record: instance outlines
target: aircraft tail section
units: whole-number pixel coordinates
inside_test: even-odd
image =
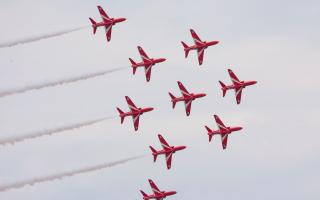
[[[209,141],[210,143],[214,134],[212,132],[214,131],[212,130],[207,126],[205,126],[206,129],[208,133],[209,139]]]
[[[151,149],[154,160],[154,162],[156,162],[157,156],[157,152],[151,145],[150,148]]]
[[[225,96],[227,89],[225,84],[221,81],[218,82],[220,83],[223,94],[223,98]]]
[[[176,99],[175,101],[176,98],[173,94],[169,92],[170,98],[171,96],[172,106],[174,110],[176,103]]]
[[[143,197],[147,197],[148,196],[144,191],[140,190],[140,191],[143,196]]]
[[[129,58],[130,61],[132,65],[131,66],[133,70],[133,74],[135,74],[137,67],[136,68],[136,63],[133,59]]]
[[[181,42],[184,48],[185,54],[185,58],[187,58],[189,53],[190,49],[188,45],[182,41]]]
[[[97,24],[92,18],[89,18],[92,24],[93,30],[93,34],[95,34],[97,29],[96,23]]]
[[[121,125],[123,123],[125,116],[123,115],[124,113],[121,109],[117,107],[117,109],[119,113],[119,115],[121,119]]]

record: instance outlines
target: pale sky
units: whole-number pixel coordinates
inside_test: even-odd
[[[138,106],[152,106],[155,110],[142,116],[138,133],[133,132],[132,120],[128,118],[122,126],[118,117],[92,126],[47,137],[31,140],[11,146],[0,146],[0,184],[8,183],[113,161],[142,154],[149,154],[145,158],[112,168],[55,181],[35,185],[0,193],[0,200],[18,200],[22,199],[43,200],[69,199],[120,200],[142,199],[139,189],[152,192],[146,180],[151,177],[162,190],[176,190],[178,194],[167,199],[234,199],[259,200],[280,199],[319,199],[320,153],[318,124],[320,109],[320,93],[319,68],[320,42],[319,37],[320,1],[258,1],[171,1],[167,0],[157,1],[138,0],[134,1],[97,1],[1,0],[0,5],[0,43],[37,35],[83,26],[90,25],[88,17],[100,20],[96,6],[100,4],[111,17],[124,17],[128,20],[114,27],[111,42],[107,43],[102,28],[94,36],[90,28],[46,40],[0,49],[0,90],[23,87],[30,84],[75,76],[118,67],[128,67],[128,69],[90,80],[0,98],[0,138],[21,135],[36,131],[117,114],[115,106],[128,110],[124,96],[129,95]],[[189,32],[189,28],[194,28],[202,40],[220,40],[219,44],[206,50],[203,66],[198,66],[195,51],[185,60],[180,40],[192,45],[192,39]],[[160,148],[157,133],[162,134],[171,145],[186,145],[187,149],[174,155],[172,169],[167,171],[162,157],[154,164],[148,145]],[[230,83],[226,68],[231,68],[242,80],[257,80],[259,84],[244,89],[241,105],[236,105],[233,91],[229,91],[224,99],[217,80]],[[140,61],[136,45],[141,45],[151,57],[165,57],[168,61],[154,66],[150,83],[146,83],[144,73],[140,68],[133,77],[128,57]],[[195,101],[192,106],[191,117],[185,117],[184,107],[181,102],[172,110],[168,90],[180,96],[177,84],[178,80],[184,83],[189,91],[207,93],[206,97]],[[223,151],[220,138],[216,136],[210,144],[203,125],[216,129],[213,114],[218,114],[226,125],[243,126],[243,130],[230,135],[227,150]]]

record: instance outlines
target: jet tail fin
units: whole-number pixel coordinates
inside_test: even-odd
[[[147,197],[147,195],[144,191],[140,190],[140,191],[143,196],[143,197]]]
[[[225,96],[227,89],[225,84],[221,81],[218,82],[220,83],[223,94],[223,98]]]
[[[129,58],[130,61],[132,65],[131,66],[133,70],[133,74],[135,74],[137,67],[136,68],[136,63],[133,59]]]
[[[92,18],[89,18],[90,22],[91,21],[93,29],[93,34],[95,34],[97,29],[96,23],[97,24]]]
[[[173,110],[175,108],[176,102],[175,100],[176,98],[173,94],[169,92],[170,97],[171,97],[172,104]]]
[[[150,148],[151,149],[154,160],[154,162],[156,162],[157,156],[157,152],[151,145]]]
[[[212,134],[212,130],[207,126],[205,126],[206,129],[208,133],[209,139],[209,141],[210,143],[214,134]]]
[[[184,48],[185,54],[185,58],[187,58],[189,53],[190,49],[188,45],[182,41],[181,42]]]
[[[117,109],[120,115],[119,115],[121,119],[121,124],[122,124],[124,120],[124,115],[123,117],[124,112],[119,108],[117,106]]]

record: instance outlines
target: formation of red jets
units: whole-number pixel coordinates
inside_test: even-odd
[[[138,67],[143,67],[145,70],[146,81],[149,82],[151,78],[151,72],[153,65],[166,61],[166,58],[149,58],[142,47],[138,46],[138,50],[142,61],[137,63],[133,59],[129,58],[134,75]],[[186,146],[170,146],[166,140],[164,139],[162,135],[158,134],[158,137],[162,147],[162,150],[157,150],[151,146],[150,147],[154,162],[156,162],[158,155],[164,155],[165,157],[167,169],[171,169],[173,154],[186,148]],[[190,50],[196,50],[197,52],[199,65],[202,65],[204,57],[204,51],[210,46],[216,45],[220,41],[202,41],[193,29],[190,29],[191,35],[194,41],[194,45],[190,46],[183,42],[181,42],[183,46],[186,59]],[[205,126],[209,139],[210,143],[214,135],[220,135],[223,149],[227,149],[228,135],[236,131],[242,130],[242,127],[233,127],[225,126],[221,119],[217,115],[213,115],[218,129],[216,130],[211,129],[207,126]],[[171,93],[169,92],[173,109],[174,109],[177,102],[183,101],[185,105],[186,115],[189,116],[191,112],[191,105],[193,101],[199,98],[205,97],[206,93],[190,93],[180,81],[177,82],[182,95],[181,97],[176,97]],[[232,89],[234,90],[237,104],[240,104],[241,100],[242,91],[245,87],[256,84],[256,81],[240,81],[231,69],[227,69],[232,82],[232,85],[226,85],[221,81],[219,81],[223,93],[223,97],[225,96],[227,91]],[[125,98],[130,110],[129,112],[124,112],[119,108],[117,107],[121,121],[121,125],[124,121],[125,117],[132,116],[134,128],[136,132],[139,127],[139,119],[142,114],[152,111],[155,108],[149,107],[143,108],[137,107],[129,97],[125,95]],[[125,18],[110,18],[102,8],[103,7],[97,6],[103,22],[96,22],[91,18],[89,18],[92,24],[93,32],[95,34],[98,27],[104,27],[106,32],[106,36],[108,43],[111,39],[112,27],[117,23],[125,21]],[[154,199],[157,200],[162,200],[168,196],[175,195],[177,191],[161,191],[151,179],[148,179],[149,183],[154,193],[149,195],[140,190],[144,200]]]

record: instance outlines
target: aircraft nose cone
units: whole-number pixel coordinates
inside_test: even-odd
[[[257,82],[258,81],[253,81],[253,84],[256,84]]]

